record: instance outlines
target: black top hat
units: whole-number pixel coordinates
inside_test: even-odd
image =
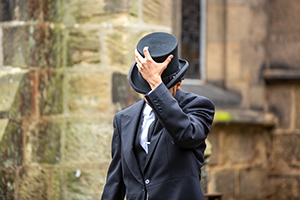
[[[163,82],[166,86],[169,89],[181,80],[186,72],[189,65],[187,61],[182,59],[178,59],[178,42],[175,36],[168,33],[160,32],[156,32],[145,36],[138,42],[137,47],[137,51],[145,58],[143,51],[144,47],[149,47],[149,52],[153,60],[157,62],[164,62],[167,57],[172,54],[173,58],[164,71],[161,76]],[[150,86],[147,82],[142,76],[138,70],[135,62],[132,66],[129,73],[129,80],[132,87],[136,92],[145,94],[152,90]]]

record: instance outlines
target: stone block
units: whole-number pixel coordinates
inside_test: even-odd
[[[6,128],[8,124],[9,120],[10,119],[0,119],[0,143],[1,141],[3,136]]]
[[[300,183],[299,178],[295,177],[280,176],[272,176],[268,181],[267,189],[268,193],[268,199],[271,200],[279,200],[277,199],[286,200],[295,199],[295,200],[299,198],[299,191]]]
[[[265,137],[262,129],[256,128],[246,128],[248,129],[240,128],[227,128],[226,134],[223,138],[222,142],[219,147],[219,152],[222,152],[222,157],[218,159],[220,160],[220,164],[229,164],[227,165],[242,164],[259,165],[261,166],[266,164],[267,160],[266,156],[267,154],[266,146],[268,138]]]
[[[217,129],[213,127],[208,135],[208,139],[211,144],[212,149],[212,153],[210,157],[209,156],[209,161],[208,165],[212,165],[213,166],[218,164],[220,162],[218,161],[220,152],[219,149],[219,138],[222,133],[221,130]]]
[[[227,24],[226,28],[227,28],[226,36],[226,40],[229,41],[240,41],[248,38],[249,30],[250,19],[251,15],[250,14],[250,9],[248,5],[231,5],[227,7],[227,18],[226,22]]]
[[[239,194],[240,199],[247,200],[258,200],[265,199],[268,193],[267,192],[267,186],[266,182],[268,179],[267,169],[257,168],[252,168],[248,169],[242,169],[240,172],[240,196]]]
[[[233,170],[221,170],[219,171],[218,171],[211,173],[210,177],[212,177],[214,184],[214,189],[213,191],[209,191],[209,193],[222,193],[224,199],[236,199],[237,197],[237,196],[235,191],[237,186],[236,179],[236,174],[237,172]]]
[[[63,120],[59,119],[54,120],[48,119],[43,119],[45,120],[33,121],[28,124],[26,138],[26,163],[30,164],[34,163],[38,163],[40,164],[44,163],[49,164],[58,164],[61,159],[61,136],[63,129]]]
[[[17,1],[16,7],[18,7],[18,10],[16,14],[17,15],[16,18],[21,21],[40,21],[41,19],[41,6],[43,6],[43,1],[37,0],[32,0],[30,1]]]
[[[72,200],[80,200],[84,199],[91,200],[98,200],[101,196],[101,192],[104,186],[105,182],[105,180],[106,170],[104,170],[96,168],[88,168],[84,167],[86,168],[68,169],[65,170],[66,178],[67,199]]]
[[[224,67],[224,44],[220,42],[208,42],[207,45],[207,59],[206,70],[207,80],[212,81],[224,81],[225,76]]]
[[[276,34],[271,34],[270,38],[272,39],[267,44],[267,51],[269,52],[270,58],[270,67],[274,69],[294,69],[299,70],[300,57],[294,52],[299,52],[300,50],[300,33],[299,35],[295,34],[287,34],[280,33]]]
[[[68,9],[65,10],[64,15],[64,22],[68,25],[72,25],[76,23],[96,23],[107,22],[112,20],[111,17],[113,18],[117,17],[115,15],[119,13],[124,12],[126,9],[126,4],[124,0],[116,0],[112,1],[106,0],[66,0],[64,5],[68,5]]]
[[[46,71],[42,70],[39,74],[38,98],[40,115],[49,115],[62,114],[63,112],[63,84],[64,76],[62,73],[58,72],[50,71]]]
[[[16,118],[32,116],[36,115],[37,109],[37,100],[36,102],[37,96],[37,91],[36,86],[38,81],[37,80],[37,75],[35,71],[30,71],[24,75],[21,80],[19,84],[18,89],[15,94],[13,101],[9,110],[8,116],[11,118]]]
[[[225,15],[225,9],[223,4],[218,4],[216,5],[209,5],[207,8],[207,39],[208,43],[211,42],[220,42],[218,43],[224,42],[225,38],[225,19],[224,21]],[[221,48],[222,51],[225,48]]]
[[[0,168],[0,199],[7,200],[14,200],[14,194],[16,186],[15,182],[16,178],[15,174],[15,170],[14,170],[11,168]]]
[[[243,41],[245,42],[241,42],[241,51],[242,49],[241,56],[241,74],[242,80],[244,80],[254,85],[262,85],[263,81],[262,73],[264,66],[265,68],[265,63],[266,51],[264,46],[263,43],[254,43],[247,41]]]
[[[268,109],[277,116],[279,120],[278,127],[279,128],[287,129],[291,127],[291,118],[292,106],[291,108],[292,102],[292,97],[291,86],[289,85],[280,85],[274,84],[276,85],[269,85],[267,88],[267,95]]]
[[[63,31],[56,29],[52,29],[48,26],[32,25],[30,26],[21,26],[9,27],[3,28],[3,65],[18,67],[28,67],[51,68],[58,68],[62,67],[62,53],[63,49],[62,45]]]
[[[4,133],[0,142],[0,167],[5,167],[18,166],[23,164],[23,128],[22,121],[14,120],[10,120],[7,125],[5,129]]]
[[[43,167],[34,168],[30,168],[26,167],[21,169],[19,173],[18,184],[18,191],[16,200],[17,199],[22,200],[35,199],[44,200],[48,200],[50,197],[50,192],[51,186],[49,182],[48,182],[50,175],[49,171],[46,169],[41,168]]]
[[[21,81],[26,71],[18,68],[12,68],[8,70],[0,70],[0,83],[1,87],[0,104],[0,113],[4,114],[0,114],[0,118],[8,118],[7,113],[10,109],[12,105],[19,87]]]
[[[99,33],[98,29],[88,26],[83,25],[82,27],[74,28],[70,29],[69,35],[68,37],[67,66],[72,66],[76,64],[96,64],[101,62],[100,58],[100,53],[99,53],[101,49]]]
[[[295,34],[297,31],[299,36],[300,27],[300,23],[297,23],[299,19],[299,14],[300,6],[298,1],[296,0],[287,0],[285,1],[275,0],[268,4],[269,18],[269,23],[270,31],[273,32],[286,32],[286,33],[290,32],[294,32]]]
[[[12,1],[1,1],[0,4],[0,22],[7,21],[12,21],[14,18],[14,7],[15,9],[14,1],[10,0]]]
[[[270,159],[272,170],[275,174],[283,174],[281,173],[290,174],[298,174],[300,165],[300,149],[299,145],[300,139],[300,135],[298,134],[279,134],[273,136],[272,149]]]
[[[139,15],[139,3],[136,2],[136,0],[129,0],[127,1],[128,3],[127,2],[128,9],[127,7],[129,16],[129,22],[133,24],[136,23],[137,23]]]
[[[258,0],[260,1],[254,0],[258,2],[257,3],[253,2],[254,5],[250,7],[249,20],[249,26],[248,30],[249,32],[248,34],[249,38],[248,38],[251,43],[254,44],[266,42],[265,41],[267,37],[268,17],[266,10],[265,10],[263,5],[257,5],[264,1]]]
[[[300,129],[300,119],[299,121],[300,117],[300,86],[295,86],[295,101],[294,99],[295,105],[295,111],[296,115],[294,119],[295,121],[295,125],[296,129]]]
[[[230,81],[233,80],[240,80],[241,78],[241,46],[240,42],[228,42],[226,45],[226,80]]]
[[[259,86],[253,85],[255,86],[250,86],[249,93],[250,91],[250,96],[249,94],[250,100],[249,98],[250,108],[253,110],[264,110],[265,103],[265,88],[262,86],[257,85]]]
[[[143,0],[143,12],[142,17],[143,15],[143,21],[147,24],[162,26],[171,27],[172,25],[172,21],[171,19],[172,15],[171,10],[172,2],[169,0],[162,1],[158,0]]]
[[[117,111],[120,111],[127,107],[134,104],[135,103],[140,100],[139,96],[138,95],[131,87],[128,80],[127,75],[122,74],[118,73],[114,73],[112,79],[112,93],[113,103],[115,103],[117,107]]]
[[[109,78],[107,74],[99,72],[88,72],[84,71],[84,72],[79,71],[77,72],[71,72],[67,74],[67,86],[69,90],[68,93],[67,100],[68,112],[74,116],[91,115],[96,115],[94,114],[106,116],[106,112],[109,111],[110,103],[111,102],[110,93],[108,88]]]
[[[62,13],[68,8],[65,8],[63,4],[63,0],[43,0],[43,5],[41,10],[42,12],[42,16],[44,21],[49,22],[59,23],[62,22],[62,17],[63,19]]]
[[[79,119],[71,119],[67,121],[66,130],[66,137],[65,142],[64,153],[65,158],[64,162],[74,164],[94,163],[98,163],[104,160],[110,160],[110,151],[112,132],[113,134],[112,126],[112,122],[107,117],[103,119],[87,119],[83,118]]]
[[[107,60],[108,65],[113,66],[117,66],[118,68],[122,66],[126,66],[128,73],[130,68],[133,63],[129,65],[128,61],[127,54],[130,53],[134,56],[134,51],[130,52],[128,50],[128,45],[127,38],[130,36],[124,31],[126,30],[116,29],[112,29],[114,30],[107,31],[105,37],[105,42],[106,46],[105,53]],[[135,48],[136,44],[134,47]]]

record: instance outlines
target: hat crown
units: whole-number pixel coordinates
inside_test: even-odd
[[[162,75],[162,78],[167,77],[174,74],[174,73],[178,72],[179,68],[178,53],[178,42],[176,37],[170,34],[162,32],[156,32],[145,36],[138,42],[137,47],[138,52],[144,57],[145,57],[143,51],[144,47],[149,47],[149,52],[153,60],[160,63],[165,61],[168,57],[168,56],[172,54],[173,56],[172,60],[164,71]]]

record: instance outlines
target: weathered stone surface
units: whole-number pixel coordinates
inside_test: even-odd
[[[4,133],[9,121],[9,119],[0,119],[0,141],[1,141],[4,134]]]
[[[292,101],[291,92],[291,86],[287,85],[279,85],[275,84],[277,85],[269,85],[267,88],[267,98],[269,111],[275,114],[278,118],[279,119],[278,128],[286,128],[284,129],[290,128],[291,124],[291,114],[292,110],[291,106],[287,106],[287,105],[291,105]]]
[[[0,104],[0,112],[8,112],[10,109],[14,100],[23,76],[26,71],[16,68],[10,68],[12,69],[4,70],[0,70],[0,83],[1,87]],[[1,114],[0,113],[0,118],[4,118],[6,116],[1,116]]]
[[[231,5],[226,8],[226,32],[227,30],[226,36],[226,40],[229,41],[240,41],[244,39],[248,38],[249,30],[249,29],[250,9],[248,5]],[[240,17],[240,16],[244,16],[245,17]]]
[[[211,191],[211,193],[222,193],[224,199],[236,199],[237,197],[235,191],[235,189],[237,186],[235,179],[236,181],[236,173],[238,173],[233,170],[220,170],[222,171],[217,171],[214,173],[213,174],[213,178],[210,174],[210,176],[215,183],[215,187],[214,191]]]
[[[225,134],[221,131],[217,129],[216,129],[213,127],[211,131],[208,135],[208,139],[211,144],[212,148],[212,153],[210,157],[209,156],[209,161],[208,165],[215,165],[219,164],[219,160],[218,162],[219,156],[219,138],[222,137],[221,134]]]
[[[19,10],[16,14],[18,19],[21,21],[39,21],[41,18],[41,9],[40,9],[43,3],[43,0],[42,1],[36,0],[33,0],[29,1],[17,1],[17,6],[19,9]]]
[[[226,75],[226,79],[230,81],[236,80],[240,80],[241,78],[241,44],[238,42],[228,42],[226,45],[226,72],[225,70]]]
[[[114,73],[112,79],[113,83],[112,84],[112,93],[113,101],[116,105],[117,106],[117,110],[120,111],[125,108],[135,103],[140,99],[137,93],[134,92],[130,85],[128,80],[127,75],[122,74],[118,73]]]
[[[100,119],[83,119],[85,118],[68,120],[66,127],[66,139],[64,150],[65,158],[64,162],[69,163],[75,164],[90,163],[98,163],[104,160],[110,159],[110,153],[111,139],[113,131],[112,129],[111,120],[106,117],[106,120]]]
[[[297,0],[288,0],[283,2],[279,0],[274,0],[273,2],[268,4],[268,9],[270,17],[269,20],[270,27],[269,32],[269,39],[267,44],[267,48],[269,52],[270,64],[272,68],[297,69],[298,71],[300,68],[300,59],[297,53],[294,52],[300,52],[300,33],[299,35],[300,26],[298,22],[299,20],[299,11],[300,7]]]
[[[171,18],[172,14],[171,13],[171,6],[172,4],[170,0],[161,1],[159,0],[143,0],[143,21],[148,24],[150,24],[162,26],[166,26],[171,27],[172,23]]]
[[[287,0],[283,2],[284,1],[278,0],[273,0],[272,3],[268,3],[268,9],[270,17],[270,27],[272,32],[290,32],[299,31],[300,29],[300,24],[298,23],[294,23],[299,20],[299,12],[300,6],[298,1],[296,0]]]
[[[294,99],[295,105],[295,110],[296,114],[294,119],[295,121],[295,125],[296,129],[300,129],[300,119],[299,121],[300,117],[300,86],[298,85],[296,86],[295,87],[295,101]]]
[[[299,144],[300,140],[300,135],[298,134],[284,134],[280,135],[274,135],[273,137],[272,148],[270,159],[272,170],[274,173],[279,174],[283,173],[292,174],[298,174],[298,172],[300,165],[300,148]]]
[[[64,15],[64,22],[71,25],[75,23],[83,23],[90,22],[95,23],[108,22],[112,20],[111,17],[115,19],[115,13],[119,13],[126,10],[126,4],[124,0],[117,0],[113,1],[103,0],[91,0],[87,1],[77,0],[67,0],[64,5],[68,5],[68,9],[64,10],[66,11]]]
[[[249,169],[242,169],[240,172],[240,190],[239,199],[248,200],[258,200],[265,199],[268,193],[267,192],[266,188],[268,184],[267,183],[267,175],[265,171],[267,169],[257,168],[251,168]]]
[[[17,92],[15,94],[14,100],[12,104],[11,105],[8,116],[12,118],[19,118],[25,116],[33,116],[35,115],[37,111],[36,96],[37,94],[35,86],[37,85],[37,75],[35,71],[29,71],[29,72],[25,74],[20,82]]]
[[[2,64],[17,67],[29,67],[52,68],[57,68],[62,67],[62,60],[61,56],[62,52],[62,30],[52,29],[48,26],[30,25],[32,26],[23,26],[7,27],[3,29],[3,52],[4,60]]]
[[[223,4],[218,4],[214,5],[208,6],[207,11],[207,32],[210,34],[207,34],[207,41],[210,42],[219,42],[219,46],[220,44],[221,46],[225,39],[225,26],[224,21],[225,13],[225,9]],[[221,50],[223,50],[224,47],[220,49]]]
[[[7,200],[14,200],[15,185],[15,181],[16,177],[15,176],[15,172],[13,169],[9,168],[0,168],[0,199]]]
[[[253,43],[246,41],[248,42],[241,42],[241,50],[242,48],[241,57],[241,65],[242,63],[241,70],[241,75],[242,79],[248,82],[252,85],[255,85],[263,87],[265,85],[261,84],[263,83],[262,71],[265,66],[265,61],[266,51],[264,46],[263,43]]]
[[[23,132],[22,121],[16,121],[10,120],[7,125],[5,129],[4,133],[0,142],[0,167],[5,167],[18,166],[22,164],[23,162]]]
[[[10,21],[14,19],[14,10],[15,2],[12,0],[8,1],[1,1],[0,4],[0,22],[5,21]]]
[[[50,175],[48,170],[41,167],[35,168],[29,168],[27,167],[22,169],[19,173],[18,187],[19,189],[16,199],[21,200],[36,199],[43,200],[47,200],[50,195],[50,187],[51,187],[48,181]]]
[[[50,22],[54,22],[57,23],[62,22],[62,13],[68,8],[65,8],[63,4],[63,0],[43,0],[42,14],[44,21]]]
[[[253,110],[261,110],[261,112],[264,108],[265,102],[265,88],[263,86],[257,85],[259,86],[251,86],[250,89],[250,100],[249,98],[250,108]]]
[[[100,53],[99,53],[101,49],[100,46],[101,46],[99,33],[97,28],[92,28],[88,26],[84,26],[82,27],[74,28],[70,30],[68,40],[68,51],[67,66],[72,66],[76,64],[96,64],[101,62],[100,58]]]
[[[26,151],[26,163],[30,164],[34,163],[38,163],[57,164],[61,159],[61,137],[63,125],[63,120],[60,119],[54,120],[47,119],[49,120],[43,120],[35,121],[31,122],[27,128]]]
[[[224,53],[223,48],[224,50],[224,44],[220,42],[208,42],[207,45],[207,70],[206,68],[207,75],[207,79],[211,82],[220,82],[224,81],[225,76],[224,67]]]
[[[84,199],[89,200],[99,200],[103,186],[105,182],[105,174],[106,170],[103,170],[95,168],[90,169],[84,168],[79,168],[77,169],[66,169],[65,172],[66,176],[67,192],[67,199],[72,200],[80,200]]]
[[[271,176],[269,180],[268,179],[268,183],[266,186],[268,190],[268,200],[279,200],[277,199],[284,200],[288,200],[295,199],[295,200],[299,198],[299,191],[300,183],[299,178],[295,177],[281,176]]]
[[[139,15],[139,4],[135,1],[137,0],[128,0],[127,3],[127,9],[129,16],[129,22],[132,23],[137,23],[137,22]]]
[[[63,112],[63,82],[64,76],[63,74],[59,72],[45,71],[40,71],[39,76],[38,98],[40,115],[47,115],[62,114]]]
[[[105,55],[107,55],[107,61],[110,66],[124,66],[127,62],[127,50],[126,52],[127,47],[127,43],[126,39],[127,39],[125,32],[124,32],[121,30],[114,30],[107,34],[105,40],[106,44],[106,48]],[[127,66],[128,68],[129,70],[129,66]]]
[[[244,164],[248,163],[250,165],[263,165],[267,162],[266,157],[267,153],[266,144],[267,146],[266,140],[269,139],[262,134],[262,129],[249,128],[245,129],[241,128],[233,128],[231,129],[227,128],[226,135],[223,137],[221,146],[218,148],[222,147],[223,148],[218,150],[222,152],[222,157],[219,159],[222,164],[240,164],[244,163]]]
[[[69,92],[67,100],[68,112],[74,116],[80,116],[85,115],[98,114],[106,116],[106,113],[109,109],[110,104],[111,100],[110,95],[108,95],[109,89],[108,87],[109,79],[108,75],[104,73],[92,72],[85,72],[87,71],[82,72],[71,72],[67,74],[68,78],[68,84]]]

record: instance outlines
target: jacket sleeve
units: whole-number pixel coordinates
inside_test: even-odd
[[[111,150],[112,156],[112,160],[107,173],[107,178],[105,186],[103,192],[101,200],[123,200],[125,195],[125,187],[122,176],[121,152],[121,146],[120,133],[118,129],[117,121],[117,115],[116,117],[115,115],[113,124],[114,128],[114,132],[112,142]]]
[[[214,115],[214,104],[208,99],[204,97],[189,93],[185,93],[181,90],[184,96],[179,102],[174,98],[164,84],[160,84],[158,87],[149,94],[145,95],[145,97],[157,116],[160,121],[172,138],[173,142],[178,146],[192,149],[196,148],[202,144],[206,138],[210,130],[211,125],[213,121]]]

